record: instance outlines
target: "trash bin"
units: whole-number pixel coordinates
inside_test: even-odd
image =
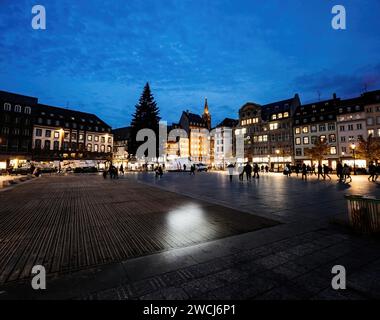
[[[355,195],[344,196],[348,201],[348,210],[350,223],[353,228],[357,231],[364,233],[375,233],[380,232],[380,200],[373,197],[370,197]]]

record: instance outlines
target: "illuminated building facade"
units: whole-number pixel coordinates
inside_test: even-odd
[[[33,138],[32,146],[33,152],[33,159],[37,161],[78,160],[105,160],[110,159],[113,150],[113,135],[109,126],[95,115],[41,104],[35,105],[34,117]]]
[[[361,95],[364,101],[366,116],[367,136],[371,135],[376,138],[380,138],[380,90],[376,90],[378,91],[367,92]]]
[[[343,164],[346,164],[353,167],[355,162],[355,167],[366,167],[366,160],[357,158],[355,151],[361,139],[367,139],[368,135],[367,136],[366,116],[363,97],[355,98],[346,100],[342,100],[337,110],[337,121],[338,141],[339,149],[338,147],[339,154]]]
[[[294,133],[295,155],[295,163],[304,163],[308,165],[316,164],[316,161],[310,158],[307,150],[312,148],[318,139],[327,141],[329,145],[328,154],[324,155],[323,163],[335,169],[340,156],[338,150],[337,112],[337,109],[340,105],[340,100],[334,95],[333,99],[302,105],[297,108],[294,117]]]
[[[112,130],[113,138],[113,163],[118,166],[122,164],[125,168],[127,165],[129,155],[128,150],[128,144],[130,139],[131,133],[131,128],[129,127],[122,127],[124,128],[120,128]]]
[[[210,134],[209,132],[211,128],[211,116],[209,112],[207,100],[206,98],[204,108],[204,112],[202,116],[186,111],[183,112],[179,123],[179,127],[183,129],[187,133],[188,139],[188,144],[189,156],[192,162],[202,162],[210,164],[211,160],[210,153]],[[180,146],[181,151],[187,149],[182,146]],[[186,139],[182,139],[182,144],[186,143]],[[185,157],[184,156],[181,152],[181,157]]]
[[[32,138],[33,124],[33,117],[32,112],[34,107],[38,102],[37,98],[1,91],[0,92],[0,171],[10,167],[17,168],[22,165],[27,161],[31,159]]]
[[[293,138],[293,116],[296,109],[300,104],[298,93],[292,98],[264,105],[260,105],[255,103],[246,103],[239,111],[239,128],[245,131],[245,161],[249,161],[261,165],[267,165],[273,170],[277,170],[284,166],[285,163],[293,162],[294,149]]]
[[[234,119],[226,118],[217,126],[211,132],[211,153],[213,156],[212,162],[214,167],[218,169],[224,169],[227,165],[231,163],[235,163],[235,137],[234,130],[238,125],[240,121]]]

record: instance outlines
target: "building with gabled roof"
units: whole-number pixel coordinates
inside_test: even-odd
[[[186,132],[188,136],[189,156],[191,160],[195,162],[201,162],[210,163],[210,136],[209,131],[211,128],[211,114],[209,113],[209,109],[207,99],[205,99],[204,112],[202,116],[197,114],[192,113],[188,111],[183,111],[179,122],[179,126]],[[181,145],[187,142],[182,138]]]

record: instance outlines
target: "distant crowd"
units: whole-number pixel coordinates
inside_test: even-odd
[[[301,174],[301,179],[307,181],[309,176],[317,176],[317,180],[332,180],[331,176],[333,169],[327,165],[319,163],[318,165],[296,164],[298,165],[292,167],[289,163],[284,166],[283,173],[286,177],[291,177],[294,172],[297,177]],[[269,173],[269,166],[261,166],[260,168],[258,164],[253,164],[253,167],[250,163],[246,163],[243,167],[239,167],[239,180],[243,181],[245,176],[247,181],[251,181],[254,178],[260,179],[260,173]],[[339,183],[348,183],[352,182],[352,173],[353,169],[349,166],[338,161],[336,169],[336,173]],[[369,174],[368,181],[376,182],[380,174],[380,162],[376,166],[373,161],[369,163]],[[233,178],[235,174],[235,164],[231,164],[227,166],[230,182]]]

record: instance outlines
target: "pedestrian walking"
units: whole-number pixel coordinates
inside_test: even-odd
[[[375,181],[376,171],[376,167],[373,162],[372,160],[369,165],[369,174],[368,181],[376,182]]]
[[[258,179],[260,178],[259,173],[259,168],[258,164],[255,164],[253,169],[254,173],[254,176],[253,177]]]
[[[349,180],[350,178],[350,182],[352,182],[351,172],[350,168],[346,163],[343,168],[344,182],[345,184],[348,178]]]
[[[242,166],[238,169],[242,171],[239,173],[239,180],[242,181],[243,181],[245,172],[245,166]]]
[[[163,170],[161,166],[158,166],[155,170],[155,174],[156,178],[161,178],[163,175]]]
[[[344,177],[343,176],[343,166],[341,162],[339,161],[337,164],[336,172],[339,179],[338,180],[339,184],[340,183],[342,182]]]
[[[298,163],[295,168],[295,172],[298,178],[300,170],[300,166]]]
[[[230,164],[227,166],[229,177],[230,182],[232,182],[233,175],[234,173],[235,165],[231,163],[232,164]]]
[[[193,163],[190,168],[190,175],[196,176],[195,175],[195,166]]]
[[[377,181],[378,177],[380,174],[380,163],[377,163],[377,165],[375,171],[375,181]]]
[[[120,175],[121,173],[124,177],[124,169],[123,164],[121,164],[119,169]]]
[[[252,167],[249,162],[246,165],[244,170],[246,175],[247,181],[251,181],[252,175]]]
[[[312,174],[317,175],[316,171],[316,167],[314,163],[311,168],[311,175],[314,175]]]
[[[321,176],[324,180],[325,178],[323,172],[323,168],[321,164],[319,162],[317,169],[318,175],[318,179],[319,181]]]
[[[308,168],[305,163],[302,165],[301,171],[302,169],[302,180],[308,181],[307,180]]]
[[[288,177],[291,177],[292,171],[291,165],[289,163],[286,165]]]
[[[329,174],[330,170],[330,169],[327,165],[323,165],[323,177],[325,181],[326,177],[330,178],[328,179],[331,180],[331,178]]]

